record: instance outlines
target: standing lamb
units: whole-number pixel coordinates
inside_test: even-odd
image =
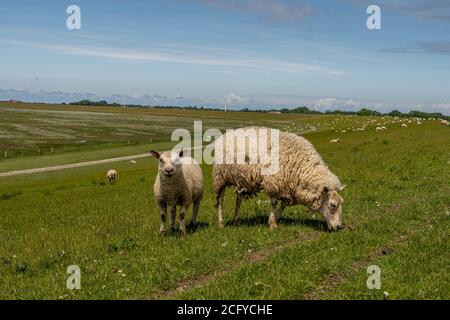
[[[216,161],[213,168],[213,183],[217,198],[216,209],[219,227],[223,228],[224,224],[222,215],[225,190],[227,186],[234,186],[237,194],[234,221],[238,221],[240,217],[240,206],[243,199],[253,196],[260,192],[264,192],[270,197],[271,207],[270,215],[268,224],[271,229],[278,227],[278,220],[285,207],[301,204],[307,206],[312,212],[320,212],[325,219],[329,229],[336,231],[342,227],[342,209],[343,199],[338,193],[344,188],[338,178],[328,168],[311,143],[302,137],[286,132],[279,132],[279,171],[272,175],[263,175],[261,169],[268,166],[260,163],[254,165],[250,162],[243,164],[231,163],[217,156],[219,148],[223,148],[223,154],[234,155],[233,159],[237,159],[237,152],[233,146],[227,146],[227,141],[233,141],[237,134],[232,132],[228,132],[216,140]],[[257,140],[262,136],[262,130],[271,130],[266,128],[243,128],[242,131],[246,137],[250,137],[250,131],[256,131]],[[250,147],[245,149],[246,162],[250,153],[256,151],[251,149],[258,145],[259,141],[251,141],[252,137],[244,143]],[[281,207],[277,210],[278,201]],[[233,133],[235,137],[228,137]]]
[[[115,181],[118,177],[117,171],[112,169],[107,172],[107,177],[108,181],[113,182],[111,181]]]
[[[158,173],[154,185],[154,193],[156,201],[160,209],[161,221],[160,233],[164,236],[166,232],[166,221],[167,209],[170,209],[171,218],[170,225],[171,231],[175,230],[176,207],[180,205],[180,230],[182,235],[186,235],[185,216],[187,211],[191,204],[193,204],[193,211],[191,224],[195,226],[203,194],[203,176],[202,171],[198,163],[190,157],[184,157],[183,150],[177,153],[169,151],[162,153],[152,150],[151,152],[152,156],[159,160]]]

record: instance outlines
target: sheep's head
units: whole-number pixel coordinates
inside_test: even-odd
[[[319,210],[319,211],[325,219],[329,230],[332,231],[336,231],[342,228],[342,212],[343,198],[339,195],[337,191],[328,188],[324,188],[322,195],[322,205]],[[339,190],[339,191],[343,190],[345,186]]]
[[[184,155],[183,149],[179,152],[175,152],[167,151],[169,152],[160,153],[154,150],[151,151],[152,156],[159,160],[159,173],[169,178],[176,175],[180,172],[182,164],[181,159]]]

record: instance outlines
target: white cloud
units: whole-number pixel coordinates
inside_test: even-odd
[[[336,105],[336,104],[338,100],[335,98],[322,98],[315,101],[314,101],[313,105],[318,108],[330,108]]]
[[[167,63],[226,68],[240,68],[271,72],[278,72],[305,75],[316,75],[339,76],[344,74],[343,71],[318,65],[255,57],[249,57],[243,54],[232,56],[225,56],[221,55],[216,52],[194,53],[178,50],[162,51],[150,50],[146,51],[128,50],[116,48],[85,46],[76,46],[64,44],[47,44],[10,40],[0,40],[0,42],[12,45],[17,45],[46,50],[62,54],[101,58],[148,63]]]
[[[13,99],[34,102],[48,102],[53,103],[72,102],[87,99],[95,101],[102,100],[106,100],[111,103],[139,104],[149,106],[199,106],[221,108],[223,107],[224,99],[228,98],[228,104],[230,109],[254,108],[259,109],[272,109],[291,108],[303,106],[322,111],[339,109],[349,111],[355,111],[364,107],[382,112],[387,112],[397,109],[406,112],[413,110],[421,110],[427,112],[439,112],[445,115],[450,115],[450,103],[439,103],[423,105],[411,104],[399,104],[395,102],[358,101],[353,99],[333,97],[324,98],[314,97],[281,95],[253,96],[241,95],[233,93],[229,93],[225,95],[213,97],[190,97],[179,94],[168,96],[153,94],[120,94],[100,95],[93,93],[68,92],[39,90],[40,91],[31,91],[24,89],[0,89],[0,100],[8,100]]]
[[[450,114],[450,102],[448,103],[443,103],[435,104],[433,105],[433,109],[439,110],[439,111],[444,113],[446,114]]]

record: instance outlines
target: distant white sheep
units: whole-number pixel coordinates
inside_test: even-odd
[[[335,144],[340,142],[340,139],[334,139],[330,141],[331,144]]]
[[[404,128],[408,128],[408,125],[406,124],[402,124],[402,126],[400,127]]]
[[[115,181],[118,177],[117,171],[113,169],[112,169],[107,172],[107,177],[108,181],[113,182],[111,181]]]

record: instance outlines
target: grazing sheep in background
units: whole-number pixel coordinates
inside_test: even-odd
[[[441,120],[441,125],[448,126],[450,125],[450,122],[446,120]]]
[[[138,163],[134,160],[130,160],[130,164],[135,164]]]
[[[330,141],[331,144],[335,144],[340,142],[340,139],[334,139]]]
[[[330,230],[338,230],[342,225],[342,210],[343,198],[338,194],[343,188],[340,181],[328,168],[311,143],[302,137],[286,132],[279,132],[279,171],[272,175],[262,175],[261,169],[271,165],[255,164],[239,164],[233,163],[229,164],[216,155],[221,147],[224,155],[233,155],[236,160],[237,150],[231,146],[227,146],[225,141],[233,141],[228,135],[236,135],[236,131],[227,133],[215,141],[216,157],[213,169],[213,184],[217,197],[216,209],[219,227],[223,228],[224,224],[222,215],[225,190],[227,186],[234,186],[236,191],[235,222],[239,221],[240,215],[240,206],[243,199],[251,197],[260,192],[266,193],[270,197],[271,209],[268,223],[271,229],[278,227],[278,219],[285,207],[301,204],[307,206],[312,212],[319,212],[323,215]],[[256,152],[257,141],[248,141],[248,147],[245,151],[245,158],[248,158],[251,153]],[[261,130],[271,130],[266,128],[245,128],[240,131],[246,133],[250,130],[255,130],[257,136],[261,137]],[[277,206],[280,201],[280,207],[277,211]]]
[[[188,209],[193,203],[193,211],[191,224],[195,226],[203,194],[203,176],[202,171],[198,163],[190,157],[185,157],[183,150],[178,153],[169,151],[162,153],[152,150],[151,152],[152,156],[159,160],[158,173],[154,185],[154,193],[156,201],[160,209],[161,221],[160,233],[164,236],[166,232],[166,221],[167,209],[170,209],[170,227],[172,231],[175,229],[176,207],[180,205],[180,230],[182,235],[186,235],[185,216]]]
[[[117,171],[112,169],[107,172],[107,177],[108,181],[113,182],[111,181],[115,181],[118,177]]]
[[[402,124],[402,126],[400,127],[404,128],[408,128],[408,125],[406,124]]]

